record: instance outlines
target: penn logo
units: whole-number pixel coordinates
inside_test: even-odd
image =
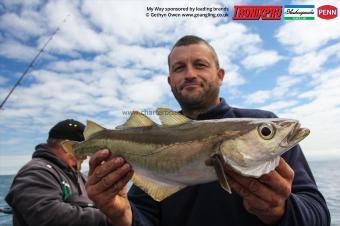
[[[318,7],[317,11],[318,13],[318,17],[319,17],[323,19],[330,20],[328,19],[333,19],[337,17],[338,13],[337,7],[330,5],[325,5]]]

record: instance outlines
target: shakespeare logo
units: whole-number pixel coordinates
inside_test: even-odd
[[[318,7],[317,11],[318,15],[318,17],[323,18],[321,19],[325,19],[327,20],[336,18],[338,14],[337,8],[335,6],[329,5],[325,5]]]
[[[258,19],[267,20],[280,20],[281,18],[282,10],[282,6],[239,6],[235,5],[234,8],[234,13],[232,19],[235,20],[260,20]]]
[[[284,19],[287,20],[314,20],[315,18],[315,9],[314,5],[285,5],[284,8]]]

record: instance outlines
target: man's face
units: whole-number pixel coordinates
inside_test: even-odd
[[[168,82],[175,97],[182,107],[187,107],[192,109],[199,108],[203,106],[219,97],[219,88],[222,83],[224,75],[224,70],[217,68],[213,55],[210,49],[207,45],[201,43],[199,44],[195,44],[184,46],[175,47],[170,55],[169,68],[169,73]]]
[[[77,162],[77,158],[76,160],[75,156],[69,153],[67,153],[67,164],[71,167],[76,168]]]
[[[58,156],[60,159],[70,167],[76,168],[77,162],[77,160],[75,156],[74,155],[70,153],[66,150],[60,145],[59,148],[59,152],[60,154]]]

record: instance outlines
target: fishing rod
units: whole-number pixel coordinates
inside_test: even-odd
[[[71,15],[69,13],[64,19],[62,22],[52,34],[48,40],[47,40],[43,46],[35,56],[28,66],[26,68],[22,75],[20,77],[14,85],[8,94],[5,98],[0,105],[0,110],[3,109],[4,104],[5,104],[10,96],[16,88],[20,83],[25,76],[33,66],[36,61],[41,54],[47,46],[60,29],[62,25],[66,22],[67,17]]]
[[[9,207],[3,207],[5,208],[0,208],[0,213],[8,214],[12,214],[13,212],[11,208]]]

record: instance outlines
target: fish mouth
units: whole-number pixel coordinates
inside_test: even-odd
[[[297,122],[294,127],[291,131],[280,143],[280,147],[285,148],[289,148],[293,146],[302,140],[307,136],[309,135],[310,131],[309,129],[299,127],[301,126],[300,123]]]

